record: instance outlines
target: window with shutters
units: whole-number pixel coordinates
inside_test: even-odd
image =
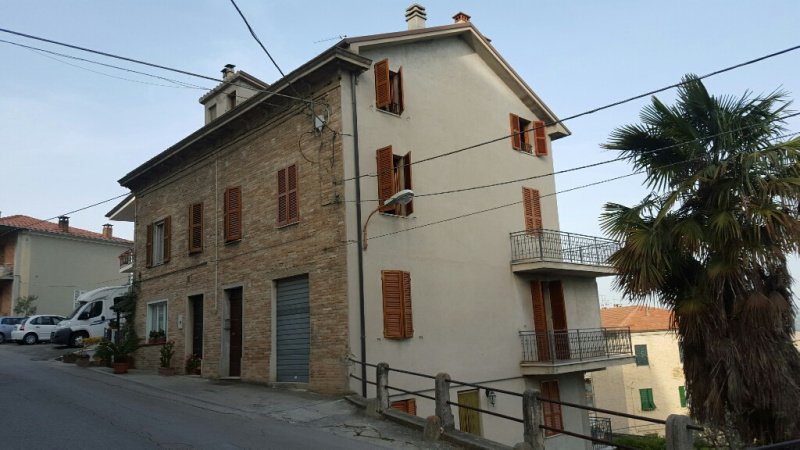
[[[540,195],[538,190],[526,187],[522,187],[523,203],[525,218],[525,227],[527,232],[530,233],[541,231],[543,227],[541,207]]]
[[[402,67],[395,72],[389,70],[389,63],[388,58],[375,63],[374,67],[376,98],[376,107],[381,110],[395,114],[400,115],[404,109],[403,92]]]
[[[680,406],[684,408],[687,407],[687,399],[685,390],[685,386],[679,386],[678,389],[679,396]]]
[[[171,215],[161,220],[148,225],[146,232],[146,267],[152,267],[164,264],[170,261],[171,253]]]
[[[409,152],[402,156],[393,154],[392,145],[376,150],[378,187],[378,198],[381,205],[394,194],[405,189],[412,190],[412,173],[411,156]],[[413,200],[405,205],[396,205],[384,208],[382,212],[386,214],[391,214],[401,216],[408,216],[412,214],[414,210]]]
[[[649,364],[648,353],[646,345],[634,345],[635,361],[636,366],[648,366]]]
[[[391,408],[397,409],[406,413],[412,415],[416,416],[416,406],[415,399],[410,399],[395,401],[390,404]]]
[[[548,154],[548,147],[545,123],[542,121],[530,121],[511,113],[510,115],[510,131],[512,148],[525,153],[534,154],[538,156],[544,156]]]
[[[390,339],[405,339],[413,337],[413,321],[411,299],[410,273],[396,270],[381,271],[382,283],[383,309],[384,329],[384,337]]]
[[[295,164],[278,171],[278,209],[277,226],[283,226],[293,224],[299,222],[298,187],[298,180],[297,165]]]
[[[224,195],[224,239],[226,243],[241,240],[242,236],[242,210],[241,187],[231,187],[226,189]]]
[[[642,389],[639,389],[641,405],[641,411],[652,411],[656,409],[653,398],[653,393],[652,388],[646,388]]]
[[[195,254],[203,251],[203,202],[199,203],[193,204],[189,206],[189,216],[188,221],[189,225],[188,230],[188,244],[189,254]]]
[[[556,429],[563,430],[563,422],[561,408],[560,404],[546,401],[542,401],[543,419],[544,425]],[[547,400],[560,401],[559,385],[556,379],[551,381],[545,381],[541,382],[541,395],[543,400]],[[545,430],[545,436],[552,436],[559,433],[558,431]]]

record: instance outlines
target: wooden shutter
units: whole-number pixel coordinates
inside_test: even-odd
[[[415,399],[411,399],[401,400],[392,402],[390,406],[392,408],[397,409],[411,415],[416,415],[416,406]]]
[[[383,317],[384,315],[384,337],[396,339],[403,338],[403,316],[402,293],[402,272],[398,271],[382,271]]]
[[[526,232],[534,232],[541,231],[543,227],[539,191],[531,188],[523,187],[523,200]]]
[[[397,84],[398,90],[397,94],[398,108],[397,114],[401,114],[404,110],[404,103],[403,74],[402,67],[399,67],[397,74]]]
[[[559,429],[563,429],[563,423],[560,404],[543,401],[542,404],[544,424],[546,426]],[[556,401],[560,401],[560,395],[557,381],[546,381],[541,383],[542,394],[542,398]],[[545,430],[545,435],[549,436],[559,433],[555,431]]]
[[[411,160],[410,151],[403,157],[404,183],[404,189],[412,190],[412,175]],[[408,216],[413,213],[413,198],[409,203],[405,205],[405,215]]]
[[[163,263],[169,262],[171,258],[171,216],[167,216],[164,220],[164,226],[163,249]]]
[[[385,200],[389,198],[395,193],[397,192],[394,185],[394,175],[393,177],[394,167],[393,154],[391,145],[387,147],[376,150],[378,187],[378,198],[380,206],[382,207]]]
[[[512,148],[516,150],[520,150],[521,148],[520,124],[519,117],[511,112],[510,115],[510,128],[511,136]]]
[[[411,290],[410,273],[406,272],[401,272],[402,276],[402,292],[403,314],[403,337],[408,338],[413,337],[413,320],[411,296]]]
[[[237,187],[226,188],[224,195],[224,237],[226,242],[234,241],[241,239],[242,233],[242,222],[241,187]]]
[[[644,389],[640,389],[640,397],[641,407],[642,411],[651,411],[656,409],[653,398],[652,388],[646,388]]]
[[[376,107],[381,109],[390,107],[391,101],[391,90],[388,59],[384,59],[374,64],[376,99]]]
[[[534,139],[535,155],[539,156],[548,155],[547,143],[546,130],[544,121],[533,121],[534,133]]]
[[[687,401],[686,397],[685,386],[679,386],[678,388],[679,394],[680,406],[685,408],[686,406],[687,408]]]
[[[646,345],[634,345],[635,361],[636,366],[645,366],[649,365],[648,353]]]
[[[189,207],[189,239],[188,246],[190,254],[195,253],[202,252],[203,248],[203,202],[194,204]]]
[[[153,225],[148,223],[146,230],[146,267],[153,267]]]
[[[286,173],[287,169],[285,168],[278,171],[278,207],[277,222],[279,226],[287,223],[288,211],[288,195],[287,197],[288,186]]]
[[[548,286],[549,290],[550,302],[552,314],[553,331],[563,331],[568,329],[566,316],[564,295],[563,290],[563,286],[561,281],[551,281]]]
[[[533,310],[533,317],[536,340],[537,358],[538,361],[545,361],[550,360],[549,341],[547,321],[545,305],[541,281],[530,281]]]
[[[278,171],[278,213],[277,222],[279,226],[288,224],[295,223],[299,220],[298,187],[297,167],[296,164]]]

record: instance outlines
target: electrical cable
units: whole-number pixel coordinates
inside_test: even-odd
[[[262,49],[267,55],[272,63],[276,68],[280,74],[282,78],[285,78],[285,74],[271,55],[267,49],[258,37],[245,16],[234,0],[230,0],[234,7],[237,11],[247,27],[249,31],[252,36]]]

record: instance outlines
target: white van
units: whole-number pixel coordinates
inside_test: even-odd
[[[51,343],[58,345],[68,345],[74,347],[80,346],[82,339],[90,337],[103,337],[107,322],[116,317],[116,312],[112,308],[116,300],[128,295],[130,286],[116,286],[99,288],[80,295],[77,300],[79,306],[67,319],[59,322],[51,336]]]

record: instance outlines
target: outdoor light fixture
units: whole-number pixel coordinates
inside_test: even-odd
[[[415,194],[411,189],[405,189],[394,194],[384,201],[383,205],[379,205],[376,209],[371,212],[366,221],[363,228],[363,250],[367,250],[367,226],[372,216],[377,212],[389,206],[402,205],[406,205],[412,200]]]
[[[485,396],[487,397],[488,401],[491,406],[495,406],[496,398],[496,392],[488,388],[485,392]]]

